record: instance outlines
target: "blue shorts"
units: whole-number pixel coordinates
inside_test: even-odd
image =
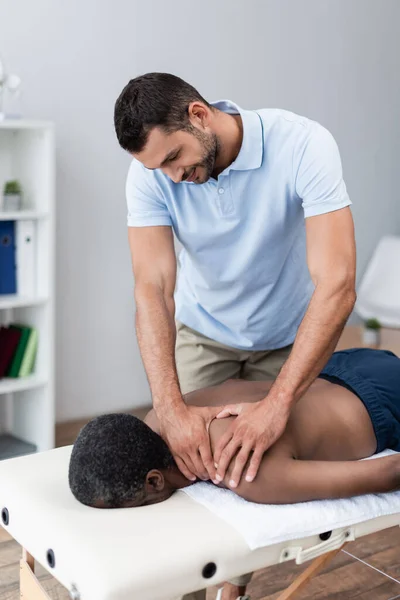
[[[377,454],[387,448],[400,451],[400,359],[390,351],[361,348],[357,348],[335,352],[319,376],[349,389],[358,396],[365,406],[371,419],[377,442]]]

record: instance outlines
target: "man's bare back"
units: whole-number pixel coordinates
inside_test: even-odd
[[[372,461],[357,462],[376,453],[376,439],[370,417],[363,403],[354,393],[344,387],[318,378],[293,408],[284,434],[264,455],[257,477],[251,484],[243,479],[234,491],[248,500],[263,503],[285,503],[327,498],[351,496],[365,493],[390,491],[399,485],[400,461],[398,456],[391,456]],[[273,382],[251,382],[239,380],[230,380],[218,386],[206,388],[189,393],[184,397],[187,404],[198,406],[220,406],[228,404],[256,402],[265,397]],[[227,429],[233,417],[212,420],[209,430],[211,445],[213,451],[217,442]],[[149,426],[159,433],[157,418],[153,412],[145,419]],[[224,480],[220,485],[228,488],[233,466],[232,462]]]
[[[322,379],[317,379],[310,387],[292,410],[284,435],[268,452],[285,453],[302,460],[353,460],[368,457],[376,451],[376,441],[370,418],[363,404],[355,394],[345,388]],[[272,385],[273,381],[264,381],[252,382],[240,380],[230,380],[218,386],[202,389],[188,394],[184,397],[187,404],[198,406],[218,406],[228,404],[256,402],[262,400],[267,394]],[[228,418],[212,422],[209,434],[213,437],[212,430],[218,427],[218,435],[227,428]]]

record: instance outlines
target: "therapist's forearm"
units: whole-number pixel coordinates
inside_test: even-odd
[[[316,286],[307,310],[299,329],[290,356],[282,368],[269,394],[282,398],[282,402],[294,403],[302,396],[324,367],[334,351],[345,324],[354,306],[356,296],[354,288],[350,281],[349,284],[328,284],[322,283]]]
[[[165,409],[175,408],[184,403],[179,385],[175,360],[175,343],[176,339],[175,312],[175,306],[173,297],[166,297],[163,292],[157,285],[147,284],[136,285],[135,293],[136,309],[136,330],[141,354],[151,390],[154,408],[157,413]]]

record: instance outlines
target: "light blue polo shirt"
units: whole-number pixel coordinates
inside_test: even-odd
[[[333,136],[318,123],[284,110],[270,109],[244,110],[228,99],[212,103],[219,109],[230,114],[240,113],[243,123],[243,142],[236,160],[215,178],[201,185],[190,182],[175,183],[160,170],[148,170],[137,159],[132,161],[126,184],[128,227],[171,226],[183,247],[179,257],[180,266],[175,294],[177,319],[208,337],[231,347],[248,350],[278,349],[292,343],[305,312],[314,288],[307,267],[304,219],[343,208],[351,204],[343,179],[339,152]]]

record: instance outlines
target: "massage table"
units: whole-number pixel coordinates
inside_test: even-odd
[[[67,477],[71,446],[44,452],[0,461],[0,498],[1,524],[23,548],[20,566],[20,588],[22,600],[49,600],[35,575],[34,560],[39,563],[68,589],[72,600],[205,600],[205,589],[228,579],[275,564],[294,560],[298,564],[315,559],[301,576],[279,596],[280,600],[292,599],[298,590],[348,542],[365,535],[400,524],[400,494],[398,511],[393,514],[377,517],[372,515],[361,522],[330,530],[321,530],[313,535],[272,544],[252,550],[238,531],[183,491],[178,491],[167,501],[156,505],[127,509],[96,509],[84,506],[76,501],[69,489]],[[234,496],[231,491],[215,489],[216,493],[225,492]]]

